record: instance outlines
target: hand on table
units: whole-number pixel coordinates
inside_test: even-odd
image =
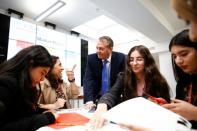
[[[107,112],[107,105],[103,103],[99,104],[98,103],[96,111],[94,112],[93,116],[90,120],[90,122],[89,122],[92,128],[95,129],[101,128],[104,124],[105,120],[102,116],[103,114],[103,113]]]
[[[90,102],[86,102],[85,106],[85,110],[86,109],[90,110],[96,108],[96,105],[92,102],[94,101],[88,101]]]
[[[61,98],[58,98],[56,102],[54,104],[54,109],[56,109],[64,107],[65,102],[67,101]]]

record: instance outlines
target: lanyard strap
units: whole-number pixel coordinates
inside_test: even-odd
[[[192,104],[192,82],[189,86],[188,95],[188,102]]]

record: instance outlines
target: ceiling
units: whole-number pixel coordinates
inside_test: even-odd
[[[69,31],[78,26],[101,15],[105,15],[114,20],[118,23],[124,26],[129,29],[134,29],[140,32],[146,36],[150,39],[159,44],[170,40],[170,39],[174,34],[183,29],[187,27],[182,21],[177,18],[175,13],[170,6],[170,0],[62,0],[67,4],[56,12],[52,14],[41,22],[46,21],[53,23],[57,25],[57,27],[65,29]],[[1,12],[6,12],[7,9],[10,8],[18,11],[24,13],[24,16],[33,20],[37,16],[51,5],[58,0],[0,0],[0,6]]]

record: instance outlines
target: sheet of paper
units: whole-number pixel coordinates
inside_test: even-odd
[[[190,131],[191,129],[191,125],[187,120],[180,116],[156,104],[146,99],[141,97],[137,97],[126,101],[118,105],[111,109],[103,115],[104,118],[110,121],[112,121],[116,123],[122,123],[135,125],[148,128],[153,130],[154,131],[178,131],[176,130],[185,131]]]

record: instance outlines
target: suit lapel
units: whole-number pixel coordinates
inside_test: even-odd
[[[112,51],[111,62],[110,75],[111,76],[113,76],[114,71],[115,73],[116,67],[116,63],[117,61],[115,57],[116,57],[114,53]],[[111,78],[111,77],[110,76],[110,78]]]

